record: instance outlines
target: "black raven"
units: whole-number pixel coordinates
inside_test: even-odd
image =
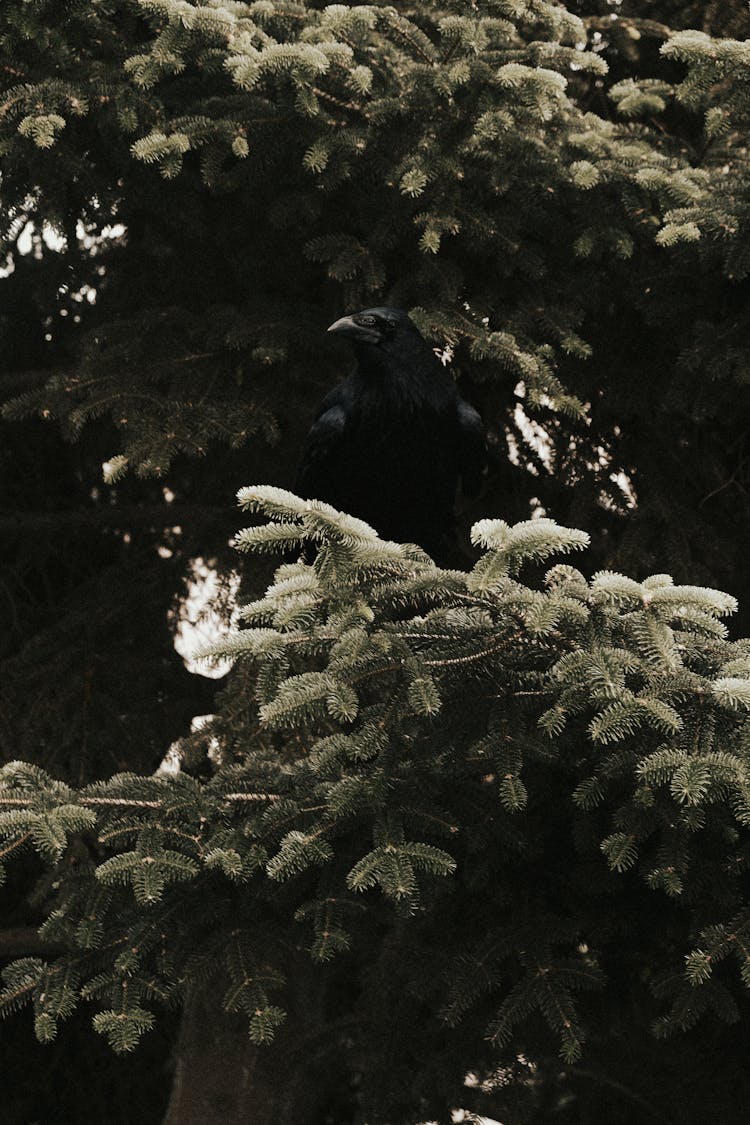
[[[438,564],[450,566],[456,550],[451,550],[454,521],[453,506],[459,477],[465,493],[473,496],[478,491],[485,462],[485,432],[478,412],[459,396],[452,378],[404,311],[380,306],[340,318],[327,330],[352,342],[358,368],[322,400],[303,450],[295,490],[304,498],[322,500],[369,523],[382,538],[419,544]]]

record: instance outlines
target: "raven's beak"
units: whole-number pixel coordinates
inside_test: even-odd
[[[327,332],[341,335],[350,339],[356,342],[361,342],[376,343],[380,341],[380,333],[371,328],[357,324],[351,316],[344,316],[333,323],[327,330]]]

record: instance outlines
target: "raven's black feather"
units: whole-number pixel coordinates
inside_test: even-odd
[[[295,489],[302,497],[322,500],[369,523],[385,539],[417,543],[439,563],[447,556],[454,525],[453,505],[459,478],[464,491],[473,496],[478,490],[485,462],[485,432],[479,413],[459,396],[452,379],[405,312],[388,308],[374,308],[340,319],[329,330],[352,341],[357,359],[357,370],[323,398],[303,451]]]

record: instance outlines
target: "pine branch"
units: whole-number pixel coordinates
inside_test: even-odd
[[[140,808],[158,810],[169,807],[169,802],[165,800],[147,800],[117,797],[86,797],[82,796],[77,798],[76,803],[86,807]],[[276,801],[283,799],[281,795],[272,793],[260,792],[237,792],[222,794],[221,801],[233,803]],[[33,808],[37,803],[34,798],[8,797],[0,796],[0,805],[18,808]],[[21,841],[16,841],[12,847],[17,847]]]

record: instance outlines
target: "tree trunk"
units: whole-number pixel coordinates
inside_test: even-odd
[[[209,989],[194,989],[185,1004],[176,1051],[177,1055],[172,1089],[164,1125],[313,1125],[320,1120],[320,1110],[327,1098],[329,1084],[344,1081],[343,1076],[316,1073],[315,1059],[321,1061],[315,1050],[308,1050],[323,1029],[321,992],[308,967],[306,987],[300,990],[285,1022],[270,1045],[256,1046],[249,1040],[246,1019],[241,1015],[224,1013]]]

